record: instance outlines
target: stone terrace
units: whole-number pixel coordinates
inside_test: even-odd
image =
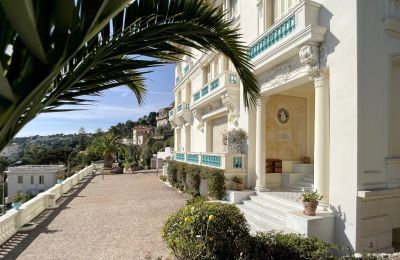
[[[136,174],[113,175],[96,176],[76,189],[71,196],[59,198],[59,208],[52,210],[46,210],[37,217],[33,222],[38,223],[37,227],[30,231],[18,233],[0,248],[0,259],[142,259],[148,254],[155,258],[160,256],[167,257],[168,253],[162,240],[160,234],[163,222],[169,214],[184,206],[187,198],[184,194],[177,193],[175,189],[168,187],[158,180],[154,173],[140,173]]]

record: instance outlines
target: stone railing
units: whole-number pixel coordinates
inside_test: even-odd
[[[246,156],[245,154],[235,153],[205,153],[183,152],[174,152],[174,158],[176,161],[180,161],[192,164],[200,165],[215,168],[222,169],[229,172],[238,172],[246,170],[245,160]]]
[[[79,183],[84,177],[88,175],[94,170],[102,166],[98,164],[93,164],[69,177],[60,184],[56,184],[51,188],[37,195],[37,196],[23,204],[18,210],[14,209],[8,210],[5,215],[0,216],[0,245],[1,245],[18,232],[18,229],[31,221],[42,212],[47,209],[54,207],[55,201],[61,197],[65,193],[69,192],[73,186]]]

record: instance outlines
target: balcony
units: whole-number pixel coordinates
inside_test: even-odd
[[[183,102],[179,104],[174,109],[169,112],[169,119],[172,124],[173,127],[178,126],[180,126],[186,123],[190,122],[191,119],[190,104],[186,103],[187,102]]]
[[[228,90],[239,91],[239,86],[238,75],[234,72],[224,71],[214,79],[198,91],[192,95],[192,103],[191,108],[194,109],[206,104],[215,99],[220,99],[222,93]]]
[[[263,70],[268,69],[298,54],[300,47],[308,43],[317,44],[324,41],[327,29],[319,25],[319,14],[321,5],[309,0],[305,0],[297,5],[295,8],[284,17],[256,39],[249,47],[249,57],[255,66],[255,74],[259,73]]]
[[[226,153],[205,153],[183,152],[177,152],[173,155],[175,160],[192,164],[204,166],[221,169],[227,172],[241,172],[246,170],[245,161],[246,154]]]

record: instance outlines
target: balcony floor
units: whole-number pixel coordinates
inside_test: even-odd
[[[169,256],[160,235],[163,222],[169,214],[183,207],[187,198],[173,189],[160,182],[154,173],[140,173],[136,174],[105,175],[104,180],[99,175],[77,188],[71,196],[59,198],[59,208],[42,212],[33,222],[39,223],[35,229],[25,232],[19,232],[6,243],[0,247],[0,259],[143,259],[149,251],[154,259],[160,256]]]

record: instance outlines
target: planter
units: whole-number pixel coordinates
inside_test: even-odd
[[[311,202],[307,202],[303,201],[304,209],[303,213],[305,214],[303,215],[314,216],[316,215],[316,210],[318,206],[319,202],[320,201]]]
[[[17,209],[15,210],[19,210],[20,206],[21,208],[22,202],[13,202],[12,204],[12,208]]]
[[[245,188],[245,184],[243,183],[236,183],[236,189],[237,191],[241,191]]]

